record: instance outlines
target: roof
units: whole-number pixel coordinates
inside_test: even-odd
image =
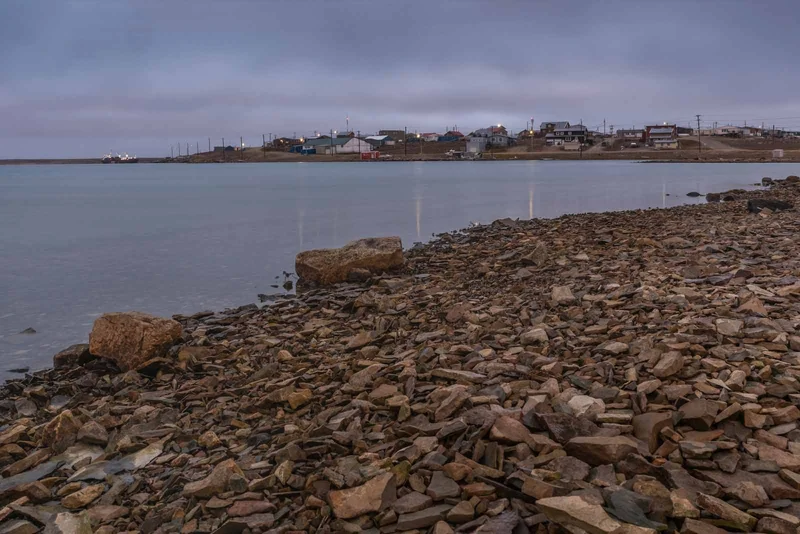
[[[672,134],[674,130],[672,129],[674,128],[651,128],[650,132],[651,136],[653,134]]]
[[[577,130],[584,131],[588,131],[587,127],[583,125],[574,125],[572,126],[560,128],[556,128],[555,131],[573,131]]]
[[[461,137],[465,136],[459,131],[456,131],[453,130],[446,132],[445,136],[455,136]]]
[[[569,127],[569,122],[567,121],[559,121],[557,122],[551,121],[547,122],[542,122],[539,129],[546,128],[548,124],[553,124],[556,130],[557,129],[561,129]]]
[[[641,129],[621,129],[617,130],[617,133],[641,133],[644,131]]]
[[[419,135],[424,136],[439,136],[440,134],[434,132],[430,132],[428,133],[422,133]]]
[[[321,138],[309,139],[304,142],[304,146],[343,146],[352,139],[348,137],[343,138]]]
[[[371,136],[368,136],[364,139],[367,140],[382,141],[391,140],[391,137],[388,135],[375,135]]]

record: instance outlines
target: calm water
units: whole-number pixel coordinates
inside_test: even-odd
[[[554,217],[567,213],[658,207],[698,201],[684,196],[688,191],[710,192],[751,185],[763,176],[783,177],[800,173],[800,165],[740,164],[639,164],[632,162],[587,162],[288,163],[284,164],[81,166],[0,166],[0,379],[10,367],[29,366],[34,369],[50,365],[52,354],[73,343],[86,341],[93,320],[104,311],[140,310],[165,316],[254,303],[257,294],[279,291],[271,287],[283,270],[292,271],[294,255],[302,249],[337,246],[362,236],[400,235],[406,248],[439,232],[465,227],[472,221],[485,223],[500,218]],[[29,326],[38,332],[32,335],[18,334]]]

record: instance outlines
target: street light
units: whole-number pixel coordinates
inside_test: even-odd
[[[420,151],[420,155],[422,155],[422,142],[420,138],[421,137],[420,134],[416,134],[418,135],[416,136],[418,141]]]

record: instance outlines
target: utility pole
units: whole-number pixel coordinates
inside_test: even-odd
[[[421,156],[423,151],[423,147],[422,145],[423,141],[419,134],[417,135],[419,146],[419,153]]]
[[[697,113],[696,117],[697,119],[698,139],[698,158],[700,158],[701,150],[701,138],[700,123],[700,119],[701,115]]]
[[[196,154],[199,154],[199,142],[196,142]]]
[[[179,157],[181,157],[181,146],[179,142],[178,144],[178,149]]]
[[[265,157],[266,151],[266,145],[265,138],[265,134],[262,134],[262,152],[264,155]]]
[[[333,152],[333,131],[331,128],[330,133],[330,153],[332,156]]]
[[[358,142],[358,146],[359,154],[361,153],[361,146],[360,129],[357,133]]]
[[[186,148],[186,155],[189,156],[189,143],[187,143]]]
[[[407,156],[407,139],[408,141],[407,132],[407,127],[404,127],[404,156]]]
[[[226,158],[226,149],[224,137],[222,139],[222,144],[223,160],[227,159]]]
[[[209,136],[208,138],[208,150],[210,154],[211,151],[211,140]]]
[[[171,144],[171,155],[171,159],[174,159],[174,148]]]
[[[603,135],[605,138],[606,132],[606,119],[604,119],[603,122]]]

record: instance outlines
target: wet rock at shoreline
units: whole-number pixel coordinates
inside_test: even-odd
[[[748,211],[752,213],[760,213],[761,211],[766,209],[774,212],[777,211],[792,209],[793,205],[788,202],[772,199],[749,199],[747,205]]]
[[[181,325],[175,320],[161,318],[139,312],[106,313],[95,321],[90,335],[89,350],[91,354],[114,361],[122,371],[138,370],[150,360],[163,356],[171,346],[177,342],[181,334]]]
[[[297,255],[295,263],[295,270],[303,283],[325,285],[347,281],[349,277],[364,278],[364,271],[375,274],[398,269],[403,265],[404,259],[400,237],[383,237],[381,238],[370,238],[353,241],[338,249],[320,249],[301,252]]]

